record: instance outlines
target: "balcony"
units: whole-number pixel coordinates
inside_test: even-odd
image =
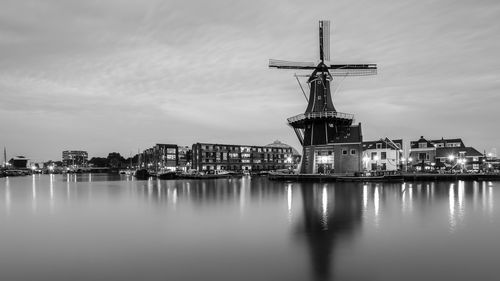
[[[298,124],[302,124],[305,121],[309,119],[338,119],[336,120],[352,123],[354,119],[354,115],[352,114],[343,113],[334,111],[323,111],[319,112],[313,112],[301,114],[288,118],[287,120],[290,125]]]

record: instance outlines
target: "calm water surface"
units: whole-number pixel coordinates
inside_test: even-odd
[[[500,185],[496,182],[464,182],[387,184],[335,183],[324,184],[271,182],[264,178],[250,178],[197,181],[186,180],[170,181],[155,180],[137,181],[123,176],[93,175],[35,175],[0,179],[0,280],[500,280]]]

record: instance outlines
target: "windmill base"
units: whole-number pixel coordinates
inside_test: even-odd
[[[322,145],[303,146],[303,155],[300,173],[303,174],[332,174],[334,173],[339,174],[354,173],[362,171],[362,143],[334,143]]]

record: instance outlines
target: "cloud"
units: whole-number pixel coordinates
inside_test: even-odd
[[[366,139],[379,138],[381,130],[410,138],[422,135],[447,133],[466,137],[482,148],[496,146],[495,138],[476,137],[479,131],[492,134],[487,120],[496,119],[499,53],[500,5],[494,1],[483,1],[479,4],[468,1],[349,1],[232,1],[226,0],[204,1],[73,1],[51,0],[12,1],[6,0],[0,11],[0,123],[5,132],[4,144],[21,154],[33,155],[38,158],[58,158],[62,148],[88,149],[91,155],[117,151],[125,153],[149,146],[158,141],[188,144],[198,141],[267,143],[277,138],[298,146],[292,130],[286,124],[286,118],[304,111],[305,101],[291,71],[268,70],[267,58],[310,61],[317,59],[317,20],[332,19],[332,58],[338,62],[372,62],[380,65],[377,77],[345,78],[333,99],[338,110],[354,113],[363,124]],[[44,133],[48,136],[38,141],[44,150],[31,147],[25,136]],[[474,131],[463,131],[455,120],[460,120],[464,126],[474,126]],[[58,136],[61,131],[70,133]]]

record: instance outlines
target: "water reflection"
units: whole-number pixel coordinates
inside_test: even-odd
[[[146,257],[153,252],[159,257],[168,259],[169,255],[182,256],[184,263],[196,264],[190,257],[202,252],[207,256],[230,250],[222,249],[227,245],[237,245],[229,255],[235,262],[246,254],[249,260],[260,259],[269,264],[281,259],[293,265],[295,261],[281,248],[275,251],[274,244],[282,243],[283,247],[297,249],[295,258],[307,266],[309,280],[362,279],[347,275],[362,267],[367,271],[372,262],[380,265],[384,262],[359,260],[366,253],[358,248],[370,247],[388,234],[395,240],[381,241],[404,247],[412,244],[421,233],[434,237],[436,233],[461,238],[457,234],[482,218],[492,224],[495,219],[495,182],[412,182],[401,184],[361,183],[346,183],[324,184],[271,182],[264,178],[241,178],[200,181],[194,180],[159,180],[137,181],[133,179],[115,176],[74,174],[70,175],[46,175],[21,178],[0,178],[0,202],[5,202],[5,216],[13,217],[23,209],[29,216],[42,214],[48,209],[52,217],[59,213],[78,214],[89,221],[104,221],[98,217],[108,213],[105,222],[114,221],[122,232],[106,224],[98,226],[109,231],[112,244],[129,231],[131,221],[152,223],[136,225],[157,230],[158,236],[149,237],[159,246],[143,250]],[[211,231],[210,245],[194,242],[201,237],[191,234],[189,241],[176,233],[189,234],[185,229],[195,232],[200,229],[195,227],[202,220],[209,231],[212,224],[220,227]],[[222,216],[220,212],[203,212],[207,210],[221,210],[235,213],[236,217],[225,215],[223,223],[217,222]],[[177,253],[173,246],[160,248],[172,238],[176,237],[179,247]],[[123,220],[120,211],[128,211],[138,219]],[[395,246],[377,244],[377,250],[396,251]],[[255,241],[236,240],[253,236],[260,237]],[[357,260],[350,256],[356,250],[361,252]],[[63,220],[62,230],[74,220]],[[142,250],[141,245],[124,249]],[[166,210],[170,212],[150,212],[150,210]],[[153,235],[146,229],[141,235]],[[219,235],[230,241],[219,241]],[[266,258],[270,252],[277,252],[270,258]],[[460,245],[453,244],[455,253]],[[249,234],[238,231],[243,227]],[[408,248],[421,255],[416,248]],[[209,261],[217,266],[217,259]],[[150,217],[155,215],[161,219],[155,220]],[[292,273],[299,269],[287,268]],[[164,223],[169,227],[156,227]],[[265,235],[258,236],[264,228]],[[189,250],[190,255],[181,255]],[[264,223],[269,216],[273,219]],[[399,261],[392,261],[396,267]],[[456,240],[443,240],[452,243]],[[134,238],[126,243],[133,243]]]
[[[303,216],[298,234],[301,239],[305,240],[308,246],[310,255],[313,274],[315,280],[327,280],[332,276],[334,252],[337,245],[353,238],[354,233],[361,223],[362,213],[362,209],[365,205],[363,201],[363,195],[364,189],[359,188],[353,184],[334,185],[302,184],[301,189],[303,205]]]

